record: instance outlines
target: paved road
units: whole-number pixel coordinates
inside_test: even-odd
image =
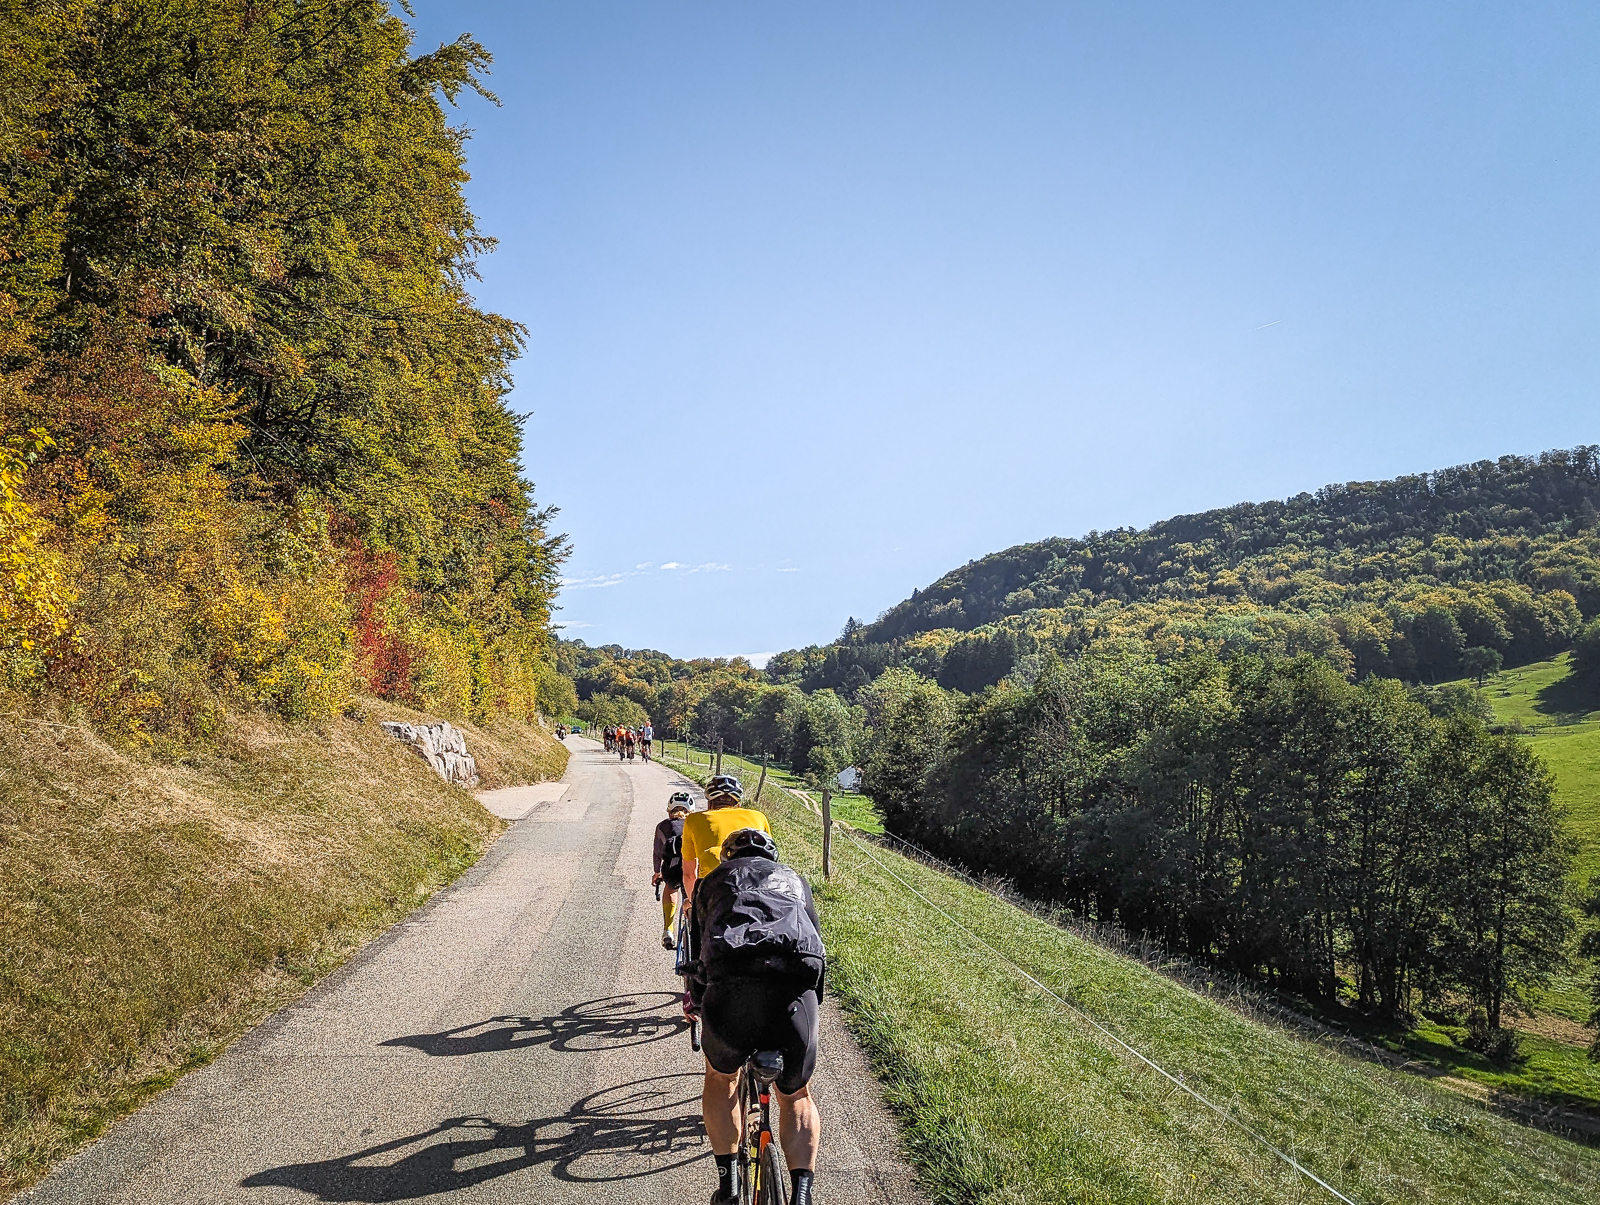
[[[412,1201],[675,1203],[704,1201],[716,1180],[698,1115],[699,1068],[676,1008],[677,981],[659,944],[660,912],[648,882],[650,837],[671,789],[693,786],[661,765],[621,765],[592,742],[571,738],[573,756],[564,782],[488,794],[485,803],[516,821],[474,870],[317,987],[17,1198],[19,1205]],[[814,1084],[826,1127],[818,1196],[823,1205],[907,1205],[920,1199],[896,1150],[896,1136],[862,1058],[831,1008],[825,1010],[823,1065]]]

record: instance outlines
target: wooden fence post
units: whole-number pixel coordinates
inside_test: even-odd
[[[763,751],[761,772],[757,789],[755,793],[753,806],[759,807],[762,792],[767,774],[768,767],[767,764],[768,754]]]
[[[825,879],[831,879],[831,788],[824,786],[821,795],[821,804],[823,827],[823,849],[822,853],[823,871]]]
[[[715,768],[714,774],[721,775],[722,771],[723,738],[719,736],[717,740]]]

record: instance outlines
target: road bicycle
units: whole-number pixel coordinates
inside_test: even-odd
[[[677,922],[678,930],[675,952],[674,973],[681,978],[686,978],[691,964],[689,915],[691,904],[684,899],[679,905]],[[691,1049],[698,1054],[701,1049],[701,1028],[699,1016],[689,1011]],[[686,988],[684,997],[687,1013],[688,993]]]
[[[758,1051],[752,1055],[741,1070],[739,1092],[741,1111],[741,1136],[736,1163],[739,1205],[787,1205],[789,1181],[781,1148],[773,1129],[772,1087],[784,1068],[782,1053],[775,1051]]]

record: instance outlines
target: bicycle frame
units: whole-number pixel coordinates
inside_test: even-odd
[[[784,1205],[788,1196],[788,1187],[783,1178],[782,1165],[773,1146],[776,1140],[772,1123],[772,1085],[757,1080],[753,1059],[741,1070],[741,1138],[737,1164],[740,1183],[739,1205]]]

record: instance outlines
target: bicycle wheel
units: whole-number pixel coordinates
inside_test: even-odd
[[[759,1107],[753,1096],[751,1078],[746,1070],[741,1074],[739,1088],[740,1110],[740,1141],[737,1161],[738,1195],[739,1205],[758,1205],[754,1193],[756,1168],[753,1158]]]
[[[781,1149],[774,1137],[768,1143],[761,1159],[760,1198],[758,1205],[787,1205],[789,1194],[789,1179]]]

